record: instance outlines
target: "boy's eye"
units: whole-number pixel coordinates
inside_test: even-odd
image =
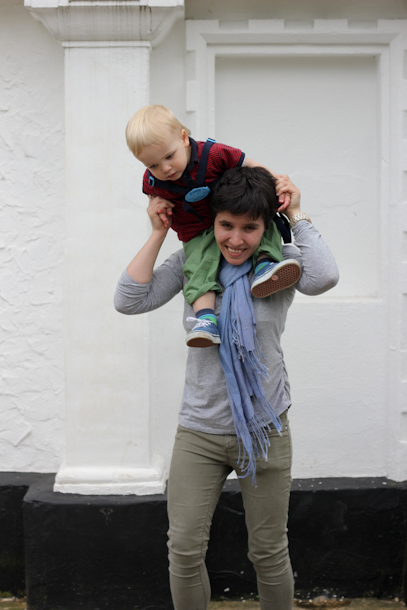
[[[157,164],[154,164],[150,166],[150,169],[157,167]]]
[[[172,157],[174,153],[172,153],[166,157],[167,160],[172,158]]]

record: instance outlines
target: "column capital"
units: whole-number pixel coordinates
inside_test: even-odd
[[[65,46],[81,46],[81,43],[90,46],[94,43],[98,46],[110,46],[114,43],[119,46],[139,41],[151,46],[158,46],[172,28],[175,22],[184,17],[184,0],[120,0],[116,1],[106,0],[25,0],[25,6],[34,18],[40,21],[53,36]]]

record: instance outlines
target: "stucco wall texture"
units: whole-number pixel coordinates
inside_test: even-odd
[[[0,4],[0,419],[0,470],[52,472],[57,470],[64,454],[64,383],[62,289],[64,253],[64,159],[63,48],[50,35],[41,24],[33,19],[20,2],[7,1]]]

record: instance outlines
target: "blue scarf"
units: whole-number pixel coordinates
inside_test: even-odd
[[[270,429],[268,422],[272,422],[281,436],[282,423],[265,396],[261,378],[269,379],[267,369],[260,361],[260,357],[264,357],[259,347],[256,336],[256,323],[249,282],[247,274],[252,268],[251,258],[240,265],[232,265],[222,258],[220,266],[219,280],[225,289],[218,323],[221,340],[219,351],[220,360],[226,378],[227,392],[232,412],[235,427],[240,446],[238,465],[244,473],[243,477],[251,475],[255,486],[256,466],[256,456],[262,455],[266,460],[270,443],[267,433]]]

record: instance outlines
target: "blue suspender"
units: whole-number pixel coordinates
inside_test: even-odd
[[[195,184],[197,188],[203,187],[205,182],[207,166],[208,158],[210,149],[215,142],[215,140],[208,138],[205,143],[202,152],[201,157],[198,168]]]

